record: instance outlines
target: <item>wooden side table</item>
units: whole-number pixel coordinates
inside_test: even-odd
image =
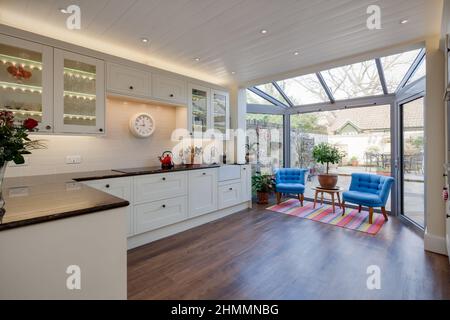
[[[333,213],[335,213],[335,196],[337,196],[338,204],[339,208],[342,209],[341,199],[340,194],[345,190],[337,186],[335,189],[327,189],[320,187],[314,187],[311,189],[315,191],[314,206],[315,209],[316,207],[317,202],[318,198],[318,195],[321,194],[321,203],[323,206],[324,198],[324,193],[330,194],[332,203]]]

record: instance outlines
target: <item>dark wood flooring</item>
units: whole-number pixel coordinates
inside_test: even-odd
[[[367,299],[450,299],[450,265],[447,257],[425,252],[422,237],[396,218],[391,218],[376,237],[362,233],[268,211],[256,204],[254,208],[130,251],[128,255],[128,299]],[[381,290],[367,290],[367,267],[371,265],[378,265],[381,269]]]

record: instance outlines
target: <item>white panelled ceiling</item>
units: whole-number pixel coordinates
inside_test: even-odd
[[[442,0],[210,0],[37,0],[0,0],[0,23],[38,33],[121,56],[220,84],[243,83],[281,73],[411,41],[439,33],[440,27]],[[66,7],[70,4],[79,4],[82,11],[82,30],[72,31],[65,28],[66,16],[57,9]],[[371,4],[379,5],[382,10],[382,30],[371,30],[366,27],[367,8]],[[150,44],[143,44],[140,40],[143,36],[150,39]],[[401,19],[409,19],[407,24],[400,24]],[[261,29],[266,29],[268,34],[261,34]],[[201,61],[194,61],[197,56]]]

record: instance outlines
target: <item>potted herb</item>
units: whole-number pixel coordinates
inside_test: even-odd
[[[29,133],[34,131],[38,124],[36,120],[30,118],[20,122],[19,121],[15,121],[13,113],[8,111],[1,111],[0,114],[0,208],[2,208],[4,204],[1,195],[1,189],[3,180],[8,162],[12,161],[16,164],[20,165],[25,163],[24,155],[31,154],[30,150],[40,149],[46,147],[38,140],[32,141],[28,136]]]
[[[252,177],[252,190],[257,193],[258,200],[257,203],[260,204],[268,204],[269,197],[269,193],[272,189],[273,187],[273,183],[272,176],[270,175],[264,175],[258,174]]]
[[[351,165],[351,166],[355,167],[359,165],[359,162],[357,157],[355,156],[354,156],[350,159]]]
[[[325,189],[332,189],[336,187],[338,179],[338,174],[329,174],[329,168],[330,164],[339,164],[344,157],[346,155],[338,149],[338,148],[327,143],[322,143],[313,147],[313,157],[315,161],[323,165],[326,165],[326,174],[318,174],[318,179],[321,187]]]

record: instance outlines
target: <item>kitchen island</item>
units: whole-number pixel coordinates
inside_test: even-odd
[[[239,175],[221,178],[220,165],[184,165],[166,171],[159,168],[147,168],[108,170],[5,179],[2,190],[5,205],[3,214],[0,219],[0,293],[0,299],[127,299],[127,270],[126,261],[127,250],[245,209],[249,206],[248,166],[237,166],[231,169]],[[123,186],[127,188],[125,193],[119,192]],[[241,180],[241,171],[246,173]]]

